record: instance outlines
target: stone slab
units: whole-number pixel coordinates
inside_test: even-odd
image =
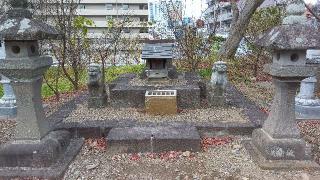
[[[251,156],[254,162],[261,168],[265,170],[305,170],[303,169],[312,170],[320,170],[320,166],[316,162],[309,160],[305,161],[289,160],[266,160],[263,156],[253,144],[251,140],[247,140],[242,142],[245,148]]]
[[[81,149],[84,142],[84,141],[83,137],[79,139],[72,139],[68,147],[64,153],[64,154],[60,156],[56,163],[49,167],[43,168],[38,168],[16,167],[0,167],[0,179],[24,178],[31,177],[35,177],[47,179],[61,179],[70,164],[79,152]]]
[[[111,90],[110,95],[111,106],[118,108],[144,108],[145,104],[145,94],[147,90],[177,90],[177,97],[178,107],[183,109],[188,108],[200,108],[200,90],[199,86],[195,85],[178,86],[162,87],[161,88],[154,86],[131,86],[127,84],[119,84]]]
[[[181,127],[159,126],[157,127],[138,127],[116,128],[112,128],[108,135],[107,139],[109,147],[109,151],[115,153],[126,153],[149,152],[154,152],[177,151],[200,151],[201,147],[201,139],[199,133],[195,127]]]
[[[15,107],[1,107],[0,105],[0,120],[2,119],[11,118],[15,118],[17,115],[17,108]]]
[[[296,118],[298,119],[302,119],[309,120],[307,119],[314,120],[320,120],[320,106],[305,106],[297,105],[296,103],[295,108]]]
[[[204,87],[199,87],[198,82],[199,84],[200,78],[193,74],[185,73],[185,79],[189,82],[185,85],[169,86],[162,86],[160,87],[156,85],[152,86],[134,86],[129,83],[132,79],[136,77],[136,75],[130,74],[125,74],[118,78],[116,80],[109,84],[110,98],[110,103],[112,107],[119,108],[145,108],[145,94],[147,90],[177,90],[178,98],[177,96],[178,107],[183,109],[190,108],[199,108],[201,99],[200,98],[201,93],[204,89]]]

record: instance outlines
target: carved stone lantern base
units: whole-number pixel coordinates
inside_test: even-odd
[[[255,163],[262,169],[269,170],[281,170],[279,169],[288,170],[300,170],[304,169],[313,170],[320,170],[320,166],[315,161],[309,160],[270,160],[265,157],[263,153],[251,142],[253,141],[246,141],[242,142]]]
[[[62,131],[53,131],[51,132],[41,140],[32,141],[24,140],[18,140],[7,143],[1,146],[0,153],[0,179],[4,178],[21,177],[38,177],[48,179],[57,179],[62,178],[69,165],[74,158],[76,154],[78,154],[84,142],[84,139],[71,139],[71,134],[67,131],[60,130]]]

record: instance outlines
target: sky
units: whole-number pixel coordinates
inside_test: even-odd
[[[186,16],[190,17],[199,18],[201,17],[202,13],[202,11],[206,9],[207,8],[206,1],[207,0],[185,0],[186,2]],[[303,0],[307,3],[311,3],[314,4],[317,0]]]
[[[313,4],[318,0],[305,0],[306,3],[313,3]]]
[[[186,16],[191,17],[199,18],[201,15],[202,13],[202,9],[203,10],[207,7],[206,2],[206,0],[186,0]]]

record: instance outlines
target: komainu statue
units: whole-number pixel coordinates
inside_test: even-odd
[[[213,70],[210,82],[208,86],[208,96],[209,105],[212,106],[224,106],[225,104],[225,100],[224,93],[225,95],[226,86],[228,82],[227,77],[227,65],[226,63],[222,61],[219,61],[213,64]]]
[[[105,80],[103,78],[101,65],[94,63],[93,63],[89,65],[88,70],[88,84],[87,82],[89,94],[88,103],[88,107],[91,108],[100,108],[106,106],[107,102],[107,96],[105,84]]]

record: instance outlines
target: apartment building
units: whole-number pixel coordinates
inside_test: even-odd
[[[148,38],[148,29],[146,25],[148,21],[148,0],[81,0],[77,10],[79,15],[84,16],[94,21],[95,26],[89,28],[89,34],[94,37],[97,36],[103,32],[107,26],[107,23],[110,18],[118,19],[116,18],[123,18],[124,16],[129,17],[131,21],[125,29],[125,33],[129,35],[140,35],[141,38]]]
[[[208,7],[206,11],[206,23],[209,30],[213,30],[215,28],[217,33],[224,34],[228,32],[231,26],[232,18],[232,13],[231,3],[227,1],[211,0],[207,0]]]
[[[159,38],[161,39],[174,38],[173,31],[172,33],[171,28],[179,23],[182,23],[182,19],[184,8],[183,4],[184,5],[182,0],[149,0],[149,22],[153,22],[153,26],[150,30],[152,36],[157,39]]]
[[[233,12],[231,6],[230,0],[207,0],[207,3],[208,7],[205,13],[206,13],[206,24],[209,31],[214,29],[215,28],[217,33],[221,35],[227,35],[231,27],[231,23],[233,18]],[[284,0],[265,0],[261,6],[259,7],[261,8],[278,5],[282,5],[286,1]],[[241,14],[241,9],[242,9],[246,2],[246,0],[238,0],[238,7]]]

